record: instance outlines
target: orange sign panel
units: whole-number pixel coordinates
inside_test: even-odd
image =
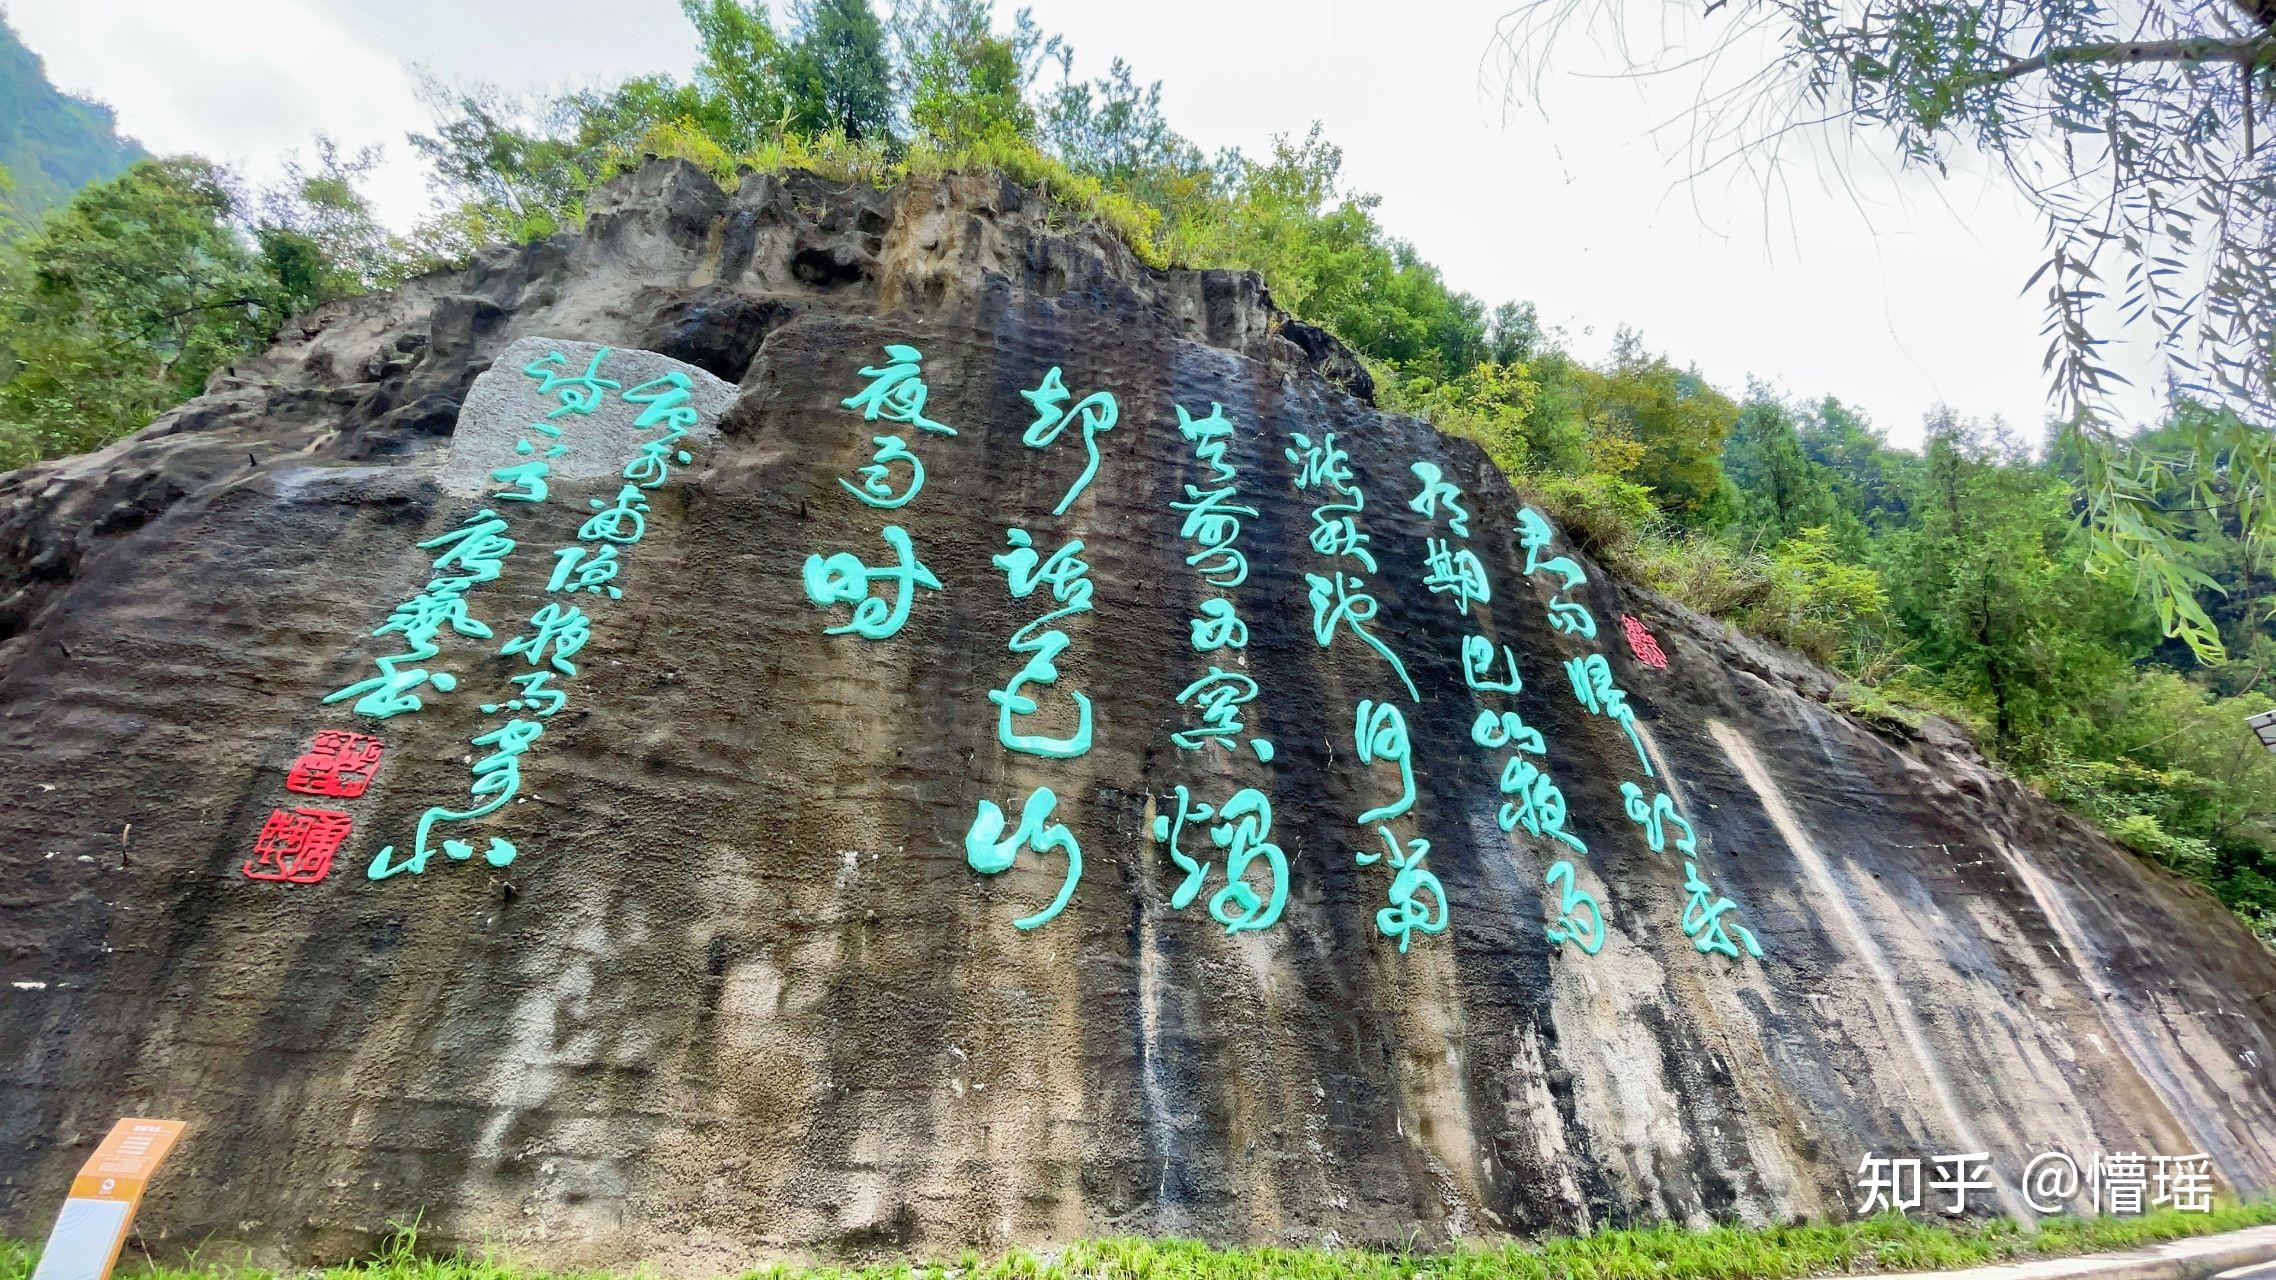
[[[185,1128],[181,1121],[129,1117],[118,1121],[81,1168],[44,1249],[32,1280],[105,1280],[117,1260],[137,1205],[151,1176]]]

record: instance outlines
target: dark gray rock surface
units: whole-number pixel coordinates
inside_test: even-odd
[[[2037,1151],[2209,1153],[2226,1188],[2276,1188],[2276,960],[2203,892],[2131,856],[1987,766],[1948,725],[1894,737],[1836,711],[1827,674],[1583,565],[1593,642],[1548,625],[1549,576],[1526,577],[1513,493],[1471,447],[1370,407],[1364,372],[1332,340],[1281,317],[1251,275],[1147,270],[1115,241],[990,178],[912,182],[892,192],[755,176],[731,197],[684,164],[655,163],[601,193],[584,236],[485,251],[469,267],[320,311],[192,402],[104,452],[0,475],[0,1227],[37,1235],[78,1162],[119,1114],[178,1116],[193,1125],[142,1212],[153,1241],[245,1240],[282,1259],[338,1258],[419,1212],[429,1241],[495,1243],[555,1264],[652,1259],[673,1270],[729,1270],[760,1255],[954,1249],[1132,1231],[1254,1241],[1422,1241],[1639,1221],[1846,1216],[1860,1159],[1985,1150],[2010,1183]],[[659,352],[737,384],[738,396],[665,487],[579,662],[571,700],[528,754],[519,802],[469,829],[519,846],[511,866],[438,858],[421,874],[365,878],[379,844],[406,845],[426,806],[465,802],[481,698],[465,693],[375,725],[317,699],[370,671],[374,627],[428,576],[422,550],[479,504],[450,482],[454,430],[474,379],[525,337]],[[1235,590],[1274,760],[1173,747],[1178,692],[1205,670],[1185,621],[1205,592],[1170,504],[1204,476],[1175,415],[1219,403],[1234,427],[1251,576]],[[1020,668],[1006,641],[1043,610],[991,565],[1011,526],[1084,542],[1095,591],[1035,723],[1057,731],[1067,689],[1094,700],[1095,747],[1075,760],[1007,753],[988,696]],[[1287,911],[1271,930],[1228,935],[1200,902],[1171,908],[1180,873],[1148,831],[1179,783],[1213,802],[1244,786],[1268,794],[1289,866]],[[379,732],[389,752],[336,869],[317,885],[255,883],[239,870],[302,744],[325,727]],[[1380,635],[1414,676],[1418,704],[1349,635],[1319,647],[1304,575],[1325,571],[1284,447],[1334,431],[1367,495]],[[1684,859],[1649,849],[1618,788],[1640,765],[1621,729],[1577,704],[1563,663],[1594,651],[1606,655],[1672,798],[1700,829],[1698,865],[1762,942],[1762,958],[1702,954],[1686,935]],[[1543,877],[1566,847],[1496,823],[1502,759],[1472,744],[1475,713],[1507,704],[1542,732],[1609,938],[1596,956],[1545,939],[1560,904]],[[1400,948],[1376,927],[1393,874],[1354,817],[1396,789],[1393,770],[1354,759],[1355,703],[1401,705],[1414,737],[1416,807],[1392,826],[1428,841],[1452,925]],[[891,342],[922,348],[930,414],[959,436],[906,431],[929,476],[907,509],[873,511],[843,490],[886,429],[840,406]],[[882,556],[884,524],[904,524],[938,579],[890,640],[829,635],[800,578],[810,552]],[[1051,786],[1085,864],[1064,914],[1019,931],[1065,877],[1057,853],[977,875],[964,846],[979,801],[1008,806]],[[1466,618],[1422,585],[1432,522],[1407,506],[1423,459],[1464,489],[1492,598]],[[1029,391],[1052,369],[1120,404],[1095,483],[1054,518],[1082,454],[1076,434],[1028,449]],[[503,635],[542,603],[547,558],[586,514],[587,489],[565,484],[478,608]],[[1515,650],[1526,687],[1512,700],[1465,687],[1460,640],[1475,631]],[[1620,640],[1624,612],[1655,631],[1670,664],[1644,667]],[[470,688],[521,668],[454,649]]]

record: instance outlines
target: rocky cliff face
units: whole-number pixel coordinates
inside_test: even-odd
[[[641,1258],[721,1270],[766,1253],[941,1249],[1136,1231],[1261,1241],[1430,1240],[1639,1220],[1845,1216],[1861,1159],[1989,1152],[1988,1210],[2019,1201],[2036,1152],[2205,1154],[2225,1190],[2276,1187],[2276,961],[2198,890],[2140,863],[1985,766],[1952,734],[1887,737],[1829,708],[1826,675],[1614,580],[1523,504],[1472,448],[1370,406],[1365,376],[1333,341],[1276,313],[1251,276],[1146,270],[1115,242],[990,179],[914,182],[892,193],[755,177],[731,197],[685,165],[653,164],[604,193],[587,230],[323,311],[194,401],[106,452],[0,476],[0,1228],[36,1234],[88,1146],[122,1113],[192,1122],[143,1215],[154,1240],[238,1239],[299,1259],[349,1253],[416,1211],[433,1239],[504,1243],[556,1264]]]

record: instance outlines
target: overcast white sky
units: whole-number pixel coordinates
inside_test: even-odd
[[[2036,430],[2045,413],[2036,304],[2017,293],[2037,263],[2041,229],[2013,196],[1995,183],[1890,174],[1867,154],[1847,162],[1848,185],[1800,172],[1768,215],[1760,186],[1743,178],[1686,183],[1681,134],[1650,136],[1689,101],[1689,85],[1558,74],[1545,110],[1507,113],[1479,70],[1497,20],[1516,0],[1150,0],[1146,4],[1032,0],[1038,21],[1074,45],[1078,72],[1095,74],[1119,53],[1146,79],[1161,78],[1169,120],[1206,149],[1265,151],[1274,132],[1300,133],[1316,118],[1345,152],[1348,181],[1382,196],[1381,220],[1487,303],[1528,298],[1588,356],[1602,355],[1620,324],[1737,394],[1752,375],[1804,396],[1830,392],[1862,407],[1900,443],[1917,440],[1921,416],[1936,403]],[[155,152],[197,151],[266,177],[279,155],[322,131],[350,146],[383,143],[388,161],[372,192],[390,219],[407,224],[429,204],[424,179],[403,137],[430,120],[414,93],[418,71],[524,89],[559,88],[690,66],[695,37],[672,0],[387,0],[10,0],[7,13],[60,86],[111,102],[126,129]],[[1606,63],[1574,44],[1570,72],[1602,71]]]

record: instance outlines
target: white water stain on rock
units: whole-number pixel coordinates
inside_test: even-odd
[[[1988,1151],[1967,1108],[1958,1100],[1937,1053],[1915,1015],[1912,995],[1899,981],[1879,934],[1865,925],[1850,897],[1855,888],[1836,877],[1810,837],[1801,828],[1749,741],[1722,720],[1708,720],[1709,731],[1746,780],[1797,861],[1832,927],[1872,978],[1921,1082],[1926,1086],[1952,1139],[1965,1151]],[[2011,1215],[2028,1222],[2036,1217],[2013,1186],[2011,1175],[1995,1172],[2001,1201]]]

